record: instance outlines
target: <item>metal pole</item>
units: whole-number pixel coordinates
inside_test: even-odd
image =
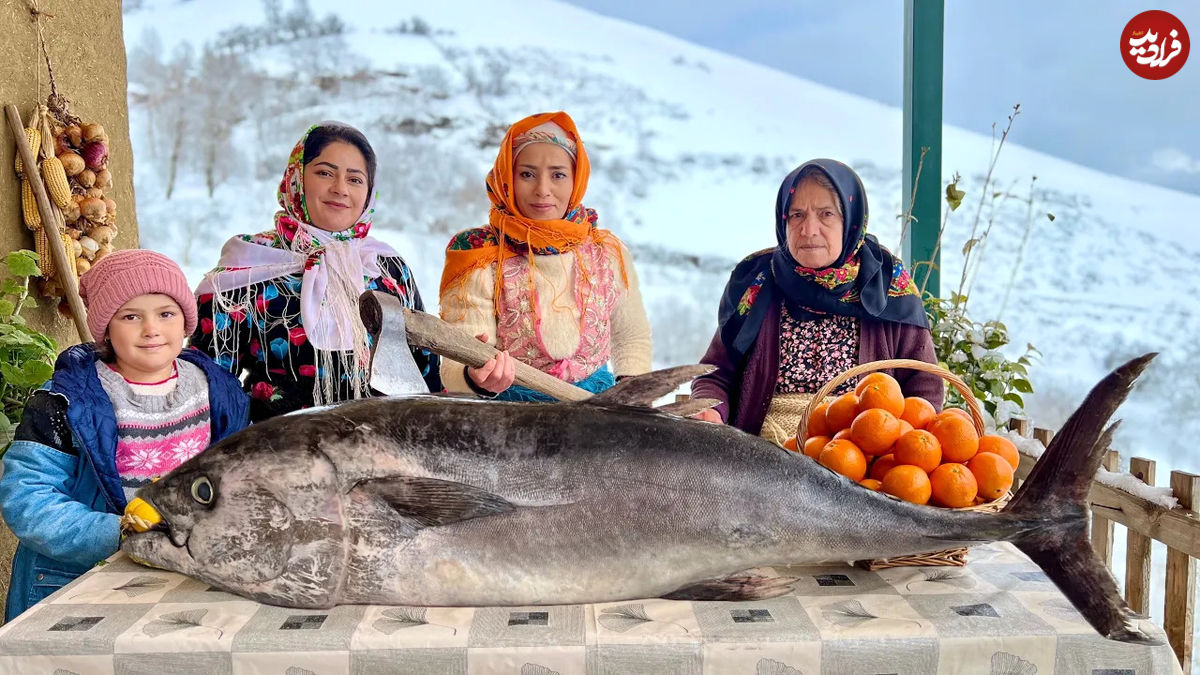
[[[906,208],[911,202],[914,221],[907,226],[901,253],[917,284],[937,297],[940,291],[940,254],[935,255],[941,216],[941,199],[944,0],[905,0],[903,131],[903,204]],[[928,148],[921,168],[914,201],[913,189],[923,148]]]

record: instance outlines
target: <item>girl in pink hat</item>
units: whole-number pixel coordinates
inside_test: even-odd
[[[20,543],[14,558],[5,619],[11,619],[119,549],[119,515],[140,486],[146,485],[222,438],[247,426],[248,400],[237,380],[200,351],[183,348],[184,337],[196,328],[196,301],[179,266],[165,256],[148,250],[126,250],[107,255],[80,278],[80,291],[88,312],[88,326],[98,342],[71,346],[58,357],[52,379],[28,400],[12,444],[3,457],[4,472],[0,480],[0,512]]]

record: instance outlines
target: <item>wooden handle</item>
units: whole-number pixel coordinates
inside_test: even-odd
[[[480,341],[460,328],[452,325],[429,313],[404,309],[404,317],[410,345],[421,347],[474,368],[480,367],[499,353],[497,349]],[[580,401],[591,397],[592,393],[543,372],[515,358],[515,380],[517,384],[539,391],[562,401]]]
[[[890,359],[866,363],[850,368],[836,376],[817,391],[812,400],[803,412],[798,424],[796,436],[801,447],[807,436],[808,418],[815,407],[838,386],[850,378],[862,374],[880,370],[904,368],[936,374],[946,380],[960,392],[967,404],[977,434],[981,436],[986,432],[983,422],[982,412],[971,389],[962,379],[939,365],[912,359]]]
[[[63,219],[61,213],[51,204],[39,172],[39,166],[34,153],[28,144],[19,112],[14,104],[6,104],[5,109],[6,116],[24,166],[24,170],[32,188],[44,228],[52,230],[46,237],[55,266],[59,282],[64,292],[81,341],[90,342],[94,340],[87,325],[87,314],[78,290],[77,279],[72,271],[73,267],[62,242]]]

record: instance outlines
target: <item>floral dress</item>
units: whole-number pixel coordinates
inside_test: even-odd
[[[210,355],[223,367],[239,377],[244,373],[243,387],[251,396],[250,419],[255,422],[277,415],[313,406],[317,375],[316,354],[306,335],[301,316],[301,275],[295,273],[226,292],[235,310],[228,313],[215,312],[212,293],[199,296],[199,322],[190,344]],[[423,312],[424,306],[408,265],[399,257],[381,257],[378,264],[385,273],[367,283],[366,289],[386,292],[398,298],[408,308]],[[431,392],[441,392],[440,357],[423,349],[412,349],[415,360]],[[215,330],[227,331],[233,322],[238,322],[234,350],[219,349],[214,338]],[[342,374],[336,400],[345,400],[351,397],[349,378]]]
[[[783,304],[780,327],[780,358],[776,394],[815,393],[837,375],[859,363],[859,321],[856,317],[836,315],[814,320],[801,321],[792,317]],[[834,389],[831,396],[854,390],[858,378],[851,378]]]

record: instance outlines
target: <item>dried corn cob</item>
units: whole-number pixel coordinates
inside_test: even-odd
[[[60,232],[60,236],[64,250],[65,251],[71,251],[75,240],[65,233]],[[66,256],[70,264],[72,273],[77,279],[81,274],[79,271],[76,257],[68,253]]]
[[[55,268],[49,246],[48,241],[47,233],[45,228],[39,228],[34,232],[35,250],[38,255],[38,265],[42,276],[48,279],[54,279]]]
[[[41,135],[38,129],[31,127],[27,127],[24,130],[29,148],[35,159],[39,151],[41,142]],[[15,169],[18,175],[23,176],[23,164],[19,150],[15,158]]]
[[[48,157],[42,160],[41,169],[50,198],[61,208],[65,208],[72,203],[72,194],[62,162],[56,157]]]
[[[38,207],[31,184],[27,178],[21,178],[21,197],[22,209],[26,226],[32,230],[38,231],[42,229],[42,222]]]
[[[40,258],[38,262],[41,275],[47,279],[55,279],[56,271],[49,243],[47,228],[42,228],[35,231],[34,235],[35,241],[35,250]],[[60,233],[63,247],[68,253],[67,258],[70,264],[72,274],[78,276],[76,258],[69,253],[73,246],[72,239],[64,233]]]

